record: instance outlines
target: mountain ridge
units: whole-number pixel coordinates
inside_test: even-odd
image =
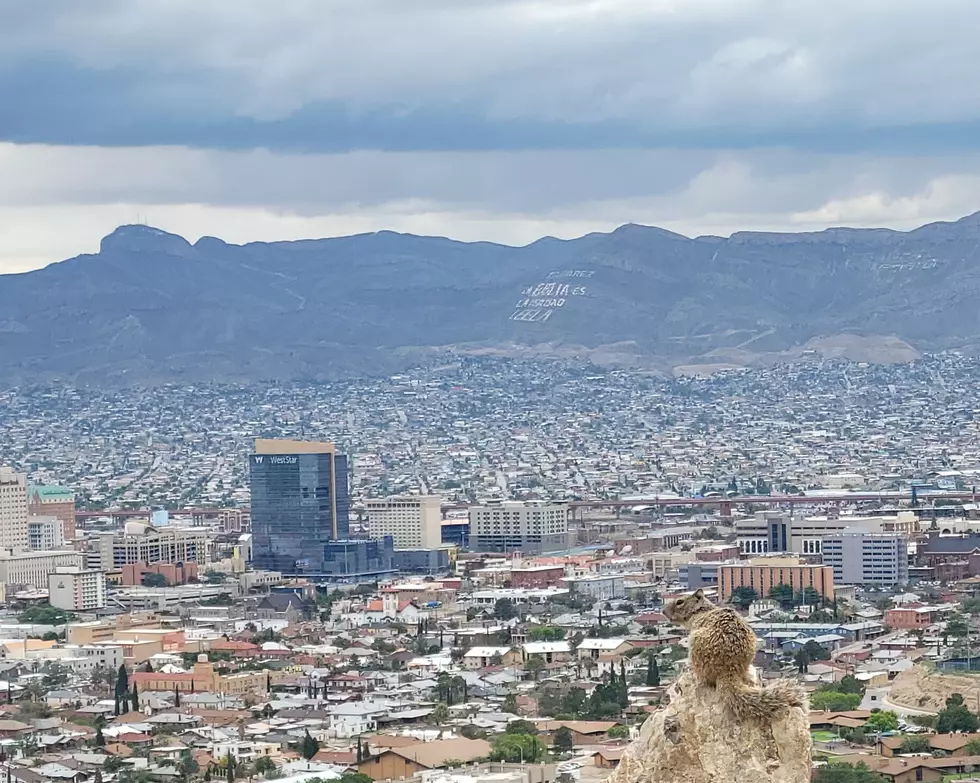
[[[151,226],[122,225],[102,239],[98,252],[76,256],[30,272],[0,276],[0,372],[13,384],[53,378],[95,383],[150,383],[191,380],[327,379],[397,371],[435,355],[481,352],[558,357],[668,371],[678,367],[739,366],[793,360],[812,352],[871,361],[907,360],[926,350],[980,351],[980,317],[973,303],[980,292],[980,212],[957,220],[935,222],[907,231],[838,227],[803,233],[738,231],[728,237],[686,236],[652,226],[632,224],[571,239],[544,237],[520,246],[382,231],[342,237],[233,244],[205,235],[195,242]]]

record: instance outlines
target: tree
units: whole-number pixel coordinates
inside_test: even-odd
[[[504,733],[515,734],[522,734],[537,735],[538,731],[534,723],[523,719],[519,719],[508,723]]]
[[[971,739],[966,746],[966,753],[971,756],[980,755],[980,739]]]
[[[888,778],[872,771],[863,763],[852,765],[844,763],[831,763],[819,768],[812,779],[812,783],[888,783]]]
[[[924,735],[906,735],[903,738],[898,750],[899,754],[922,753],[927,753],[931,751],[931,743],[929,738]]]
[[[494,615],[496,619],[505,621],[513,618],[517,616],[517,612],[515,608],[514,603],[510,598],[501,598],[496,601],[494,608]]]
[[[645,682],[646,686],[660,686],[660,675],[658,666],[655,655],[650,655],[648,659],[648,663]]]
[[[440,702],[434,708],[430,716],[432,720],[436,725],[440,725],[446,722],[450,719],[451,715],[447,704]]]
[[[866,722],[865,729],[868,731],[876,731],[880,732],[895,731],[898,729],[898,717],[893,711],[878,711],[872,713]]]
[[[748,587],[738,587],[733,590],[731,596],[731,602],[739,608],[746,611],[752,603],[758,599],[758,594],[755,589]]]
[[[860,704],[862,700],[862,696],[855,694],[846,694],[835,691],[819,691],[812,694],[810,700],[811,709],[818,710],[825,710],[835,712],[841,712],[856,709]]]
[[[177,769],[183,779],[186,780],[192,777],[198,773],[200,769],[200,765],[192,756],[189,750],[183,750],[177,765]]]
[[[529,629],[528,638],[532,641],[561,641],[565,636],[565,631],[561,628],[553,626],[540,626]]]
[[[843,677],[840,681],[833,686],[832,690],[842,693],[851,694],[859,694],[863,696],[865,692],[865,687],[857,678],[850,674]]]
[[[795,595],[792,587],[784,584],[774,585],[769,592],[768,597],[780,604],[783,609],[792,609],[795,602]]]
[[[123,699],[124,695],[128,695],[129,691],[129,682],[128,673],[125,664],[120,664],[116,678],[115,695],[117,700]]]
[[[946,708],[939,712],[936,729],[938,733],[950,733],[955,732],[974,733],[980,726],[980,719],[968,710],[965,705],[961,694],[954,693],[946,701]]]
[[[108,755],[105,761],[103,762],[102,767],[104,771],[111,774],[119,771],[122,767],[124,763],[121,757],[112,755]]]
[[[256,761],[254,767],[256,773],[265,776],[276,771],[278,769],[274,761],[268,756],[260,756]]]
[[[75,619],[75,615],[69,612],[53,607],[48,603],[41,603],[29,607],[18,615],[18,621],[23,624],[36,625],[46,625],[57,626],[62,625]]]
[[[94,746],[100,748],[106,746],[106,741],[103,734],[102,726],[97,726],[95,736],[93,742]]]
[[[946,633],[954,638],[961,639],[967,636],[969,631],[966,618],[960,614],[955,614],[951,616],[946,625]]]
[[[518,714],[518,708],[516,695],[512,693],[505,695],[502,706],[502,711],[513,714]]]
[[[541,672],[545,668],[545,664],[542,658],[538,655],[531,655],[525,662],[523,667],[526,672],[532,675],[533,679],[537,680]]]
[[[161,574],[153,572],[148,572],[143,575],[141,579],[141,584],[146,587],[156,588],[169,586],[169,582],[165,576]]]
[[[320,745],[318,741],[310,735],[309,731],[307,730],[302,740],[300,748],[300,752],[303,757],[308,760],[315,756],[320,749]]]
[[[827,650],[814,640],[810,640],[805,643],[804,648],[810,661],[828,660],[830,658],[830,654]]]
[[[556,754],[563,755],[569,755],[574,749],[574,738],[572,732],[566,726],[562,726],[553,734],[553,750]]]
[[[491,741],[492,750],[490,756],[491,760],[518,763],[535,763],[544,758],[547,748],[539,737],[528,734],[521,734],[505,733],[495,736]]]
[[[801,592],[801,603],[810,606],[822,606],[824,601],[823,595],[813,587],[807,586]]]
[[[629,730],[627,726],[621,725],[615,725],[610,728],[607,733],[608,737],[612,739],[623,739],[629,737]]]

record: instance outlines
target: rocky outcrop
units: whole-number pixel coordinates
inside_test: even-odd
[[[811,779],[811,741],[806,710],[795,708],[771,723],[746,722],[736,723],[728,716],[718,692],[707,686],[699,685],[689,672],[680,677],[668,690],[669,703],[647,719],[638,738],[630,745],[619,766],[608,779],[608,783],[730,783],[735,780],[756,783],[805,783]]]

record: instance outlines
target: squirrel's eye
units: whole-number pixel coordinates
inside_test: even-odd
[[[682,600],[678,600],[677,603],[678,606],[682,605],[685,602]]]

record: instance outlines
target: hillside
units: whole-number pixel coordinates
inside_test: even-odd
[[[736,233],[729,238],[684,236],[635,224],[569,241],[546,238],[522,248],[382,232],[334,239],[232,245],[211,237],[193,243],[147,226],[122,226],[104,239],[97,254],[83,255],[26,274],[0,276],[0,376],[13,383],[56,378],[115,383],[215,379],[246,381],[277,377],[323,379],[397,370],[442,350],[588,358],[602,363],[686,371],[791,359],[809,351],[869,361],[904,361],[924,351],[954,348],[974,353],[980,345],[980,312],[974,303],[980,288],[980,213],[952,223],[936,223],[911,231],[839,229],[799,234]]]

